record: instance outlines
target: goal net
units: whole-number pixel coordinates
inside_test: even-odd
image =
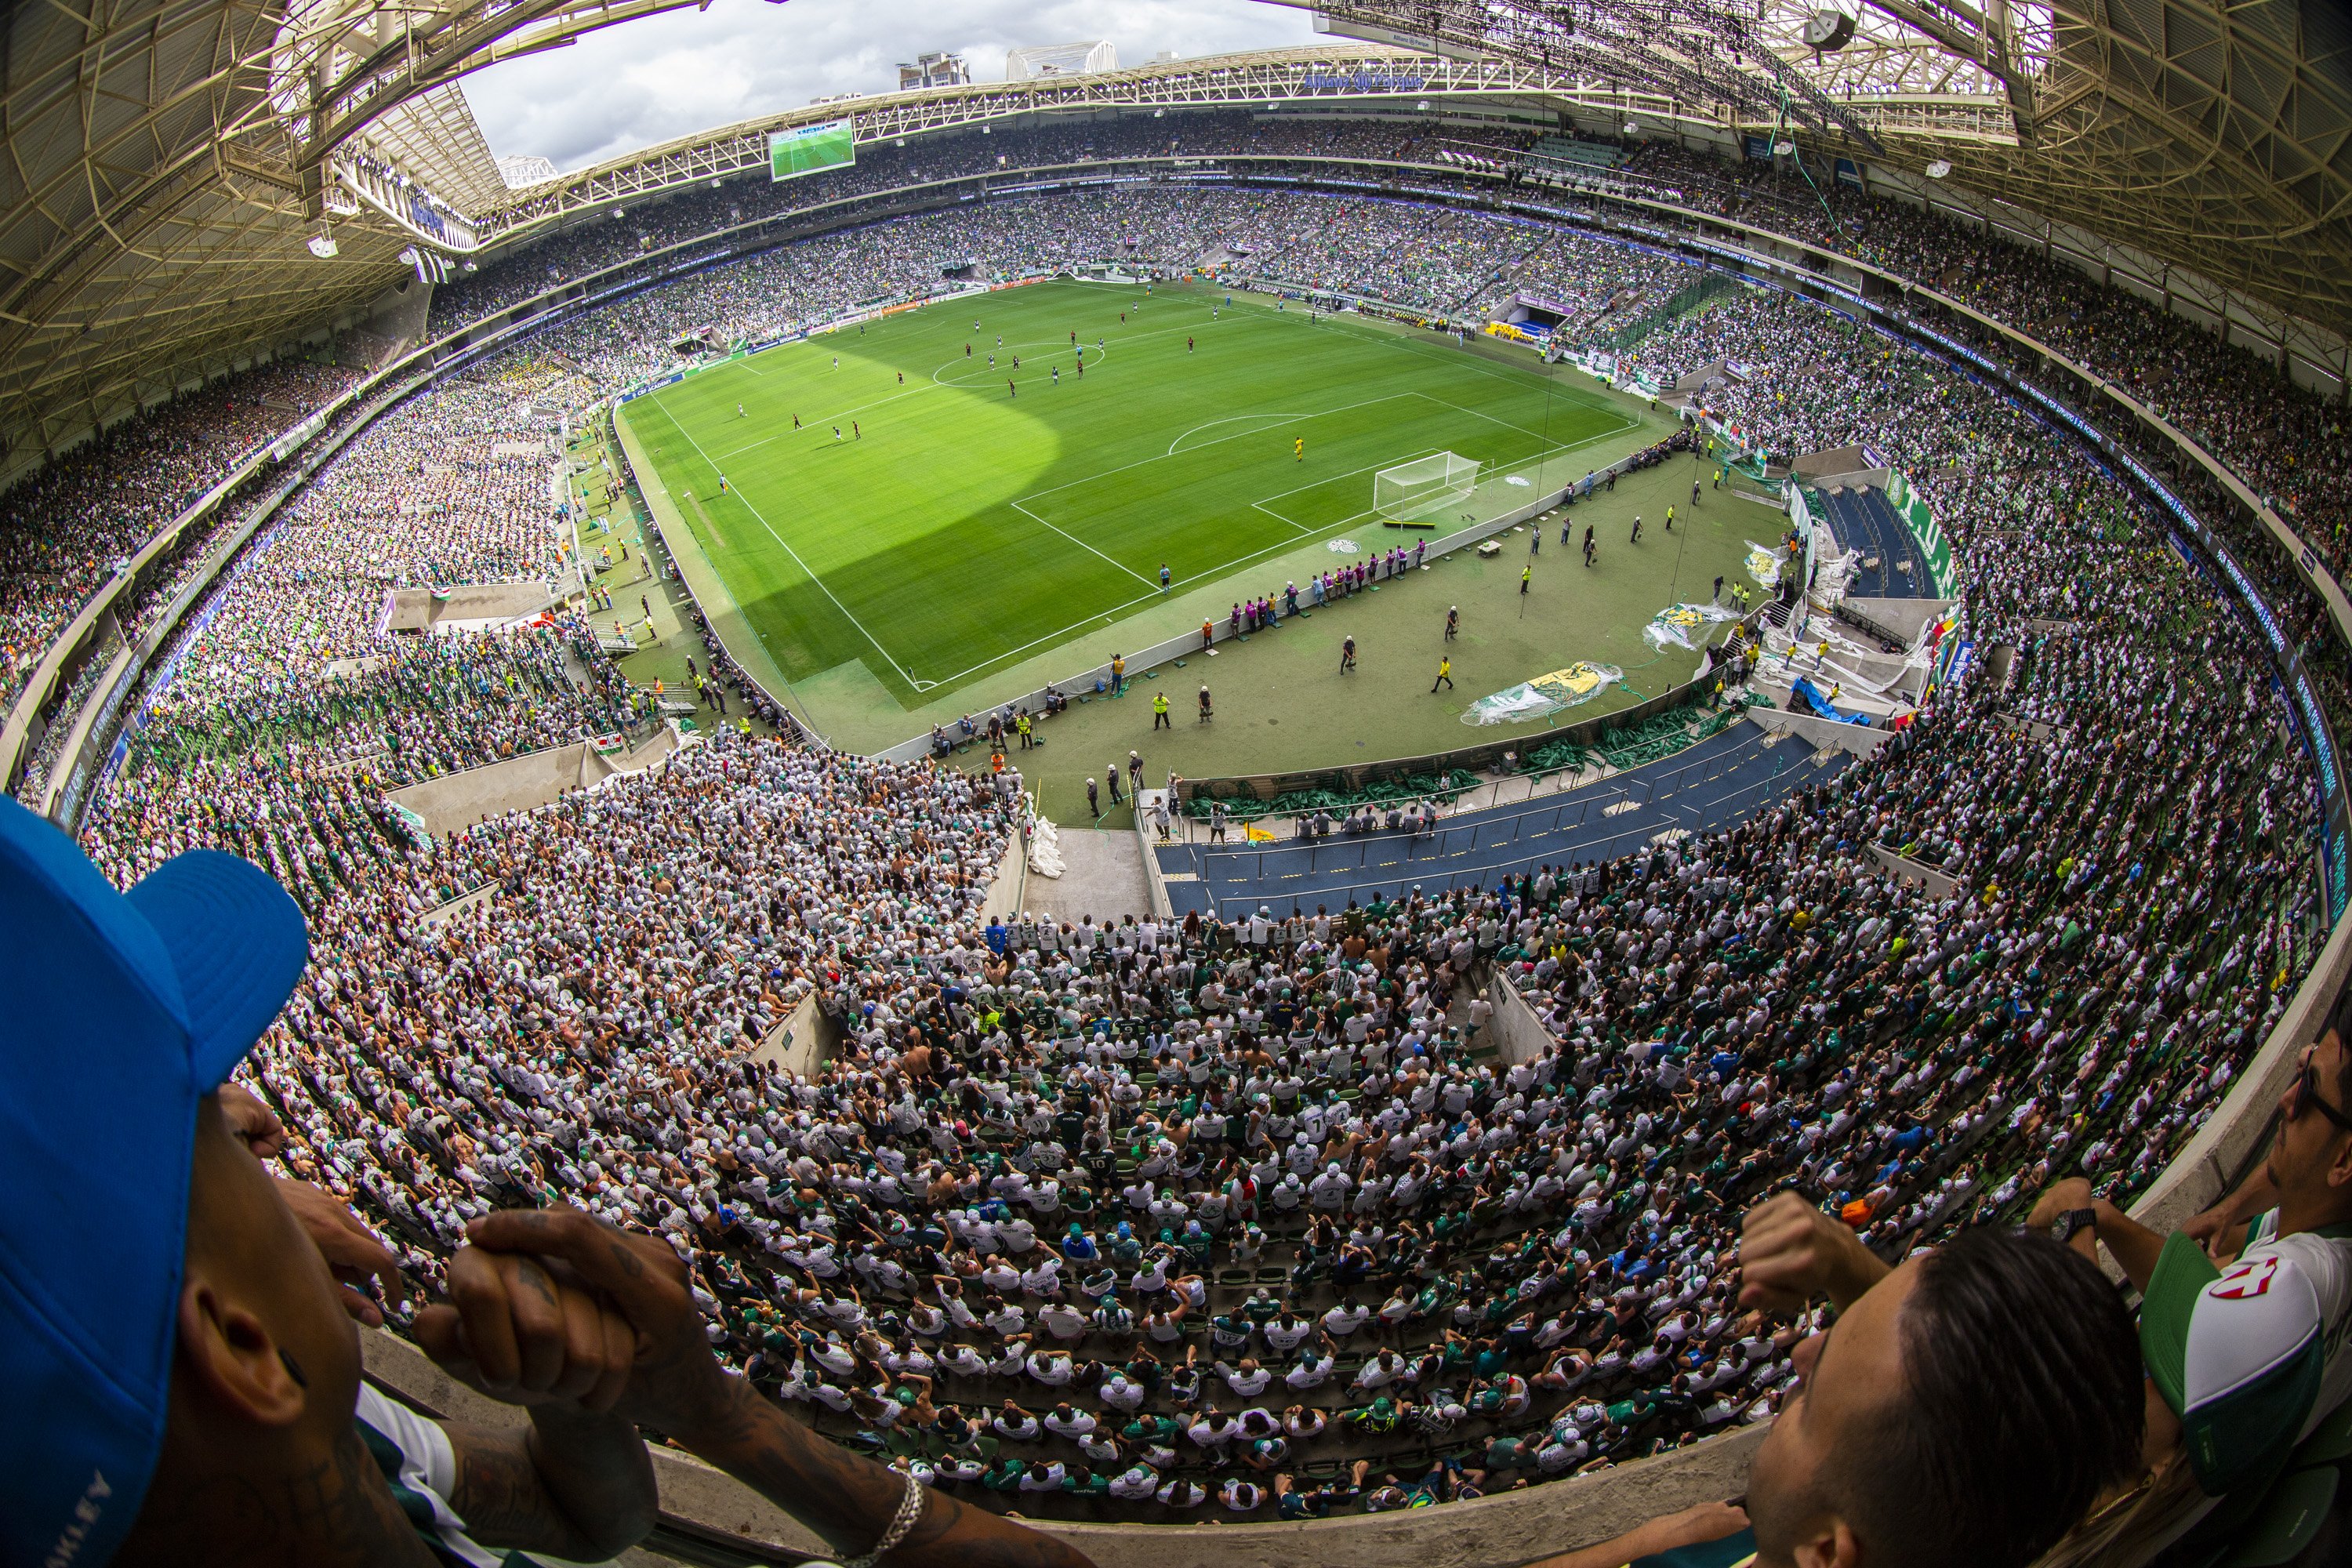
[[[1374,510],[1382,520],[1407,521],[1423,518],[1469,498],[1477,483],[1479,463],[1446,451],[1380,470],[1374,474]]]

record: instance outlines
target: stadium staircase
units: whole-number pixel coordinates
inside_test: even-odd
[[[1629,320],[1586,342],[1584,347],[1602,353],[1622,353],[1631,351],[1659,328],[1699,310],[1717,299],[1741,291],[1742,286],[1736,278],[1711,269]]]
[[[1933,597],[1935,591],[1922,546],[1881,489],[1840,486],[1826,491],[1808,491],[1806,500],[1819,516],[1825,516],[1842,546],[1860,550],[1865,563],[1848,585],[1848,593],[1862,598]]]

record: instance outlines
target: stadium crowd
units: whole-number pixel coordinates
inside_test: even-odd
[[[563,563],[541,456],[551,421],[662,366],[680,330],[753,337],[938,282],[946,263],[1010,271],[1116,254],[1181,267],[1216,247],[1255,273],[1446,311],[1534,285],[1613,324],[1674,287],[1596,241],[1479,219],[1294,194],[1148,190],[963,208],[807,240],[551,329],[362,431],[253,548],[159,662],[128,757],[92,807],[83,842],[120,884],[185,847],[227,847],[269,867],[310,915],[312,965],[247,1075],[287,1129],[286,1163],[379,1226],[415,1281],[436,1286],[469,1218],[564,1201],[672,1241],[722,1356],[840,1439],[1030,1515],[1308,1517],[1460,1499],[1657,1451],[1775,1412],[1795,1384],[1794,1345],[1822,1316],[1743,1310],[1730,1262],[1741,1205],[1788,1184],[1832,1207],[1886,1257],[1968,1223],[2021,1219],[2051,1178],[2077,1170],[2124,1202],[2201,1125],[2309,961],[2312,779],[2250,635],[2162,545],[2162,526],[2116,480],[1986,390],[1808,305],[1757,293],[1650,331],[1639,353],[1668,373],[1727,358],[1759,368],[1720,412],[1778,451],[1872,442],[1912,473],[1964,562],[1968,633],[2019,648],[2011,675],[1948,691],[1873,759],[1740,825],[1608,864],[1543,867],[1492,888],[1415,888],[1360,908],[1075,924],[983,918],[985,889],[1023,817],[1016,777],[876,763],[721,731],[656,769],[426,842],[383,804],[384,787],[637,722],[636,700],[580,622],[423,643],[380,631],[390,587],[553,577]],[[1551,1043],[1515,1060],[1498,1052],[1499,981],[1536,1009]],[[1940,897],[1894,877],[1875,848],[1934,865],[1958,884]]]
[[[12,702],[41,653],[113,572],[247,456],[346,390],[357,376],[336,367],[289,361],[236,373],[132,416],[0,492],[0,703]]]
[[[1084,203],[1022,204],[1023,219],[966,236],[949,226],[926,241],[902,223],[879,226],[879,246],[839,237],[787,247],[772,264],[728,267],[569,339],[599,383],[653,374],[674,363],[654,340],[723,321],[732,336],[759,336],[836,312],[855,301],[827,282],[855,276],[902,295],[937,286],[941,265],[977,261],[1007,271],[1051,258],[1130,257],[1181,268],[1220,250],[1242,270],[1332,288],[1355,268],[1360,291],[1435,313],[1487,309],[1521,286],[1585,307],[1563,325],[1569,337],[1598,336],[1671,300],[1671,285],[1583,237],[1491,224],[1486,236],[1456,216],[1399,222],[1398,208],[1365,202],[1341,221],[1365,231],[1344,255],[1317,251],[1312,206],[1273,193],[1198,191],[1139,223]],[[2121,384],[2139,390],[2280,507],[2334,565],[2344,566],[2352,453],[2339,409],[2277,376],[2271,365],[2124,289],[2106,287],[1984,229],[1830,181],[1802,181],[1783,166],[1706,159],[1651,141],[1614,148],[1605,141],[1580,149],[1619,158],[1610,178],[1633,191],[1830,246],[1927,282],[2048,340]],[[1005,166],[1047,168],[1148,157],[1265,159],[1268,170],[1303,172],[1310,160],[1411,164],[1433,189],[1481,182],[1432,172],[1451,153],[1527,173],[1559,163],[1557,139],[1476,125],[1410,126],[1199,110],[1173,118],[917,139],[909,147],[868,147],[856,168],[816,181],[690,191],[553,236],[438,290],[431,329],[437,333],[565,279],[735,224],[786,216],[814,201],[856,203],[913,183],[965,177]],[[160,520],[140,514],[68,563],[45,556],[0,578],[8,625],[0,643],[10,689],[110,561],[136,548]],[[109,500],[189,489],[184,439],[133,449],[119,436],[113,449],[59,464],[49,478],[14,488],[7,503],[89,521],[110,508],[38,500],[42,486],[70,485],[79,461],[108,476]],[[2352,674],[2333,652],[2316,662],[2333,709],[2352,715]],[[234,389],[171,406],[160,418],[238,398]],[[270,399],[291,409],[323,401],[332,387]],[[273,423],[258,390],[242,405],[261,428]],[[2302,622],[2317,613],[2298,589],[2281,596]],[[50,529],[25,549],[54,553],[67,530]],[[2208,515],[2230,512],[2191,478],[2189,488]],[[2268,550],[2242,551],[2258,567]],[[773,306],[780,288],[797,303]]]

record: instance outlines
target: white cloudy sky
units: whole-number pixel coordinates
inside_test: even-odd
[[[1307,43],[1313,37],[1308,11],[1254,0],[714,0],[707,11],[681,10],[605,28],[566,48],[500,65],[467,79],[466,93],[495,153],[543,154],[567,172],[644,146],[839,92],[896,89],[896,63],[933,49],[961,50],[978,80],[1000,79],[1008,47],[1107,37],[1116,44],[1121,64],[1144,63],[1163,48],[1188,56]]]

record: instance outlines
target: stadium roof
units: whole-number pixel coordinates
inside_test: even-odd
[[[1562,64],[1596,80],[1640,83],[1717,110],[1725,121],[1747,126],[1786,122],[1800,139],[1828,150],[1854,150],[1916,174],[1947,163],[1952,184],[2137,247],[2341,332],[2352,330],[2352,9],[2326,0],[1322,0],[1333,26],[1432,47]]]
[[[0,168],[0,471],[185,379],[353,310],[400,276],[407,247],[460,255],[563,206],[562,192],[659,162],[708,176],[757,125],[727,128],[562,180],[509,191],[454,85],[469,71],[611,25],[698,0],[418,0],[392,11],[364,0],[46,0],[12,8],[0,89],[8,156]],[[2352,330],[2352,63],[2344,20],[2326,0],[1326,0],[1323,26],[1431,55],[1452,91],[1537,96],[1566,107],[1628,107],[1661,130],[1777,135],[1923,176],[2146,253],[2341,334]],[[1318,61],[1360,62],[1359,46],[875,97],[857,110],[901,133],[1043,108],[1237,101],[1234,70],[1278,91]],[[320,260],[307,244],[325,230],[339,254]]]

